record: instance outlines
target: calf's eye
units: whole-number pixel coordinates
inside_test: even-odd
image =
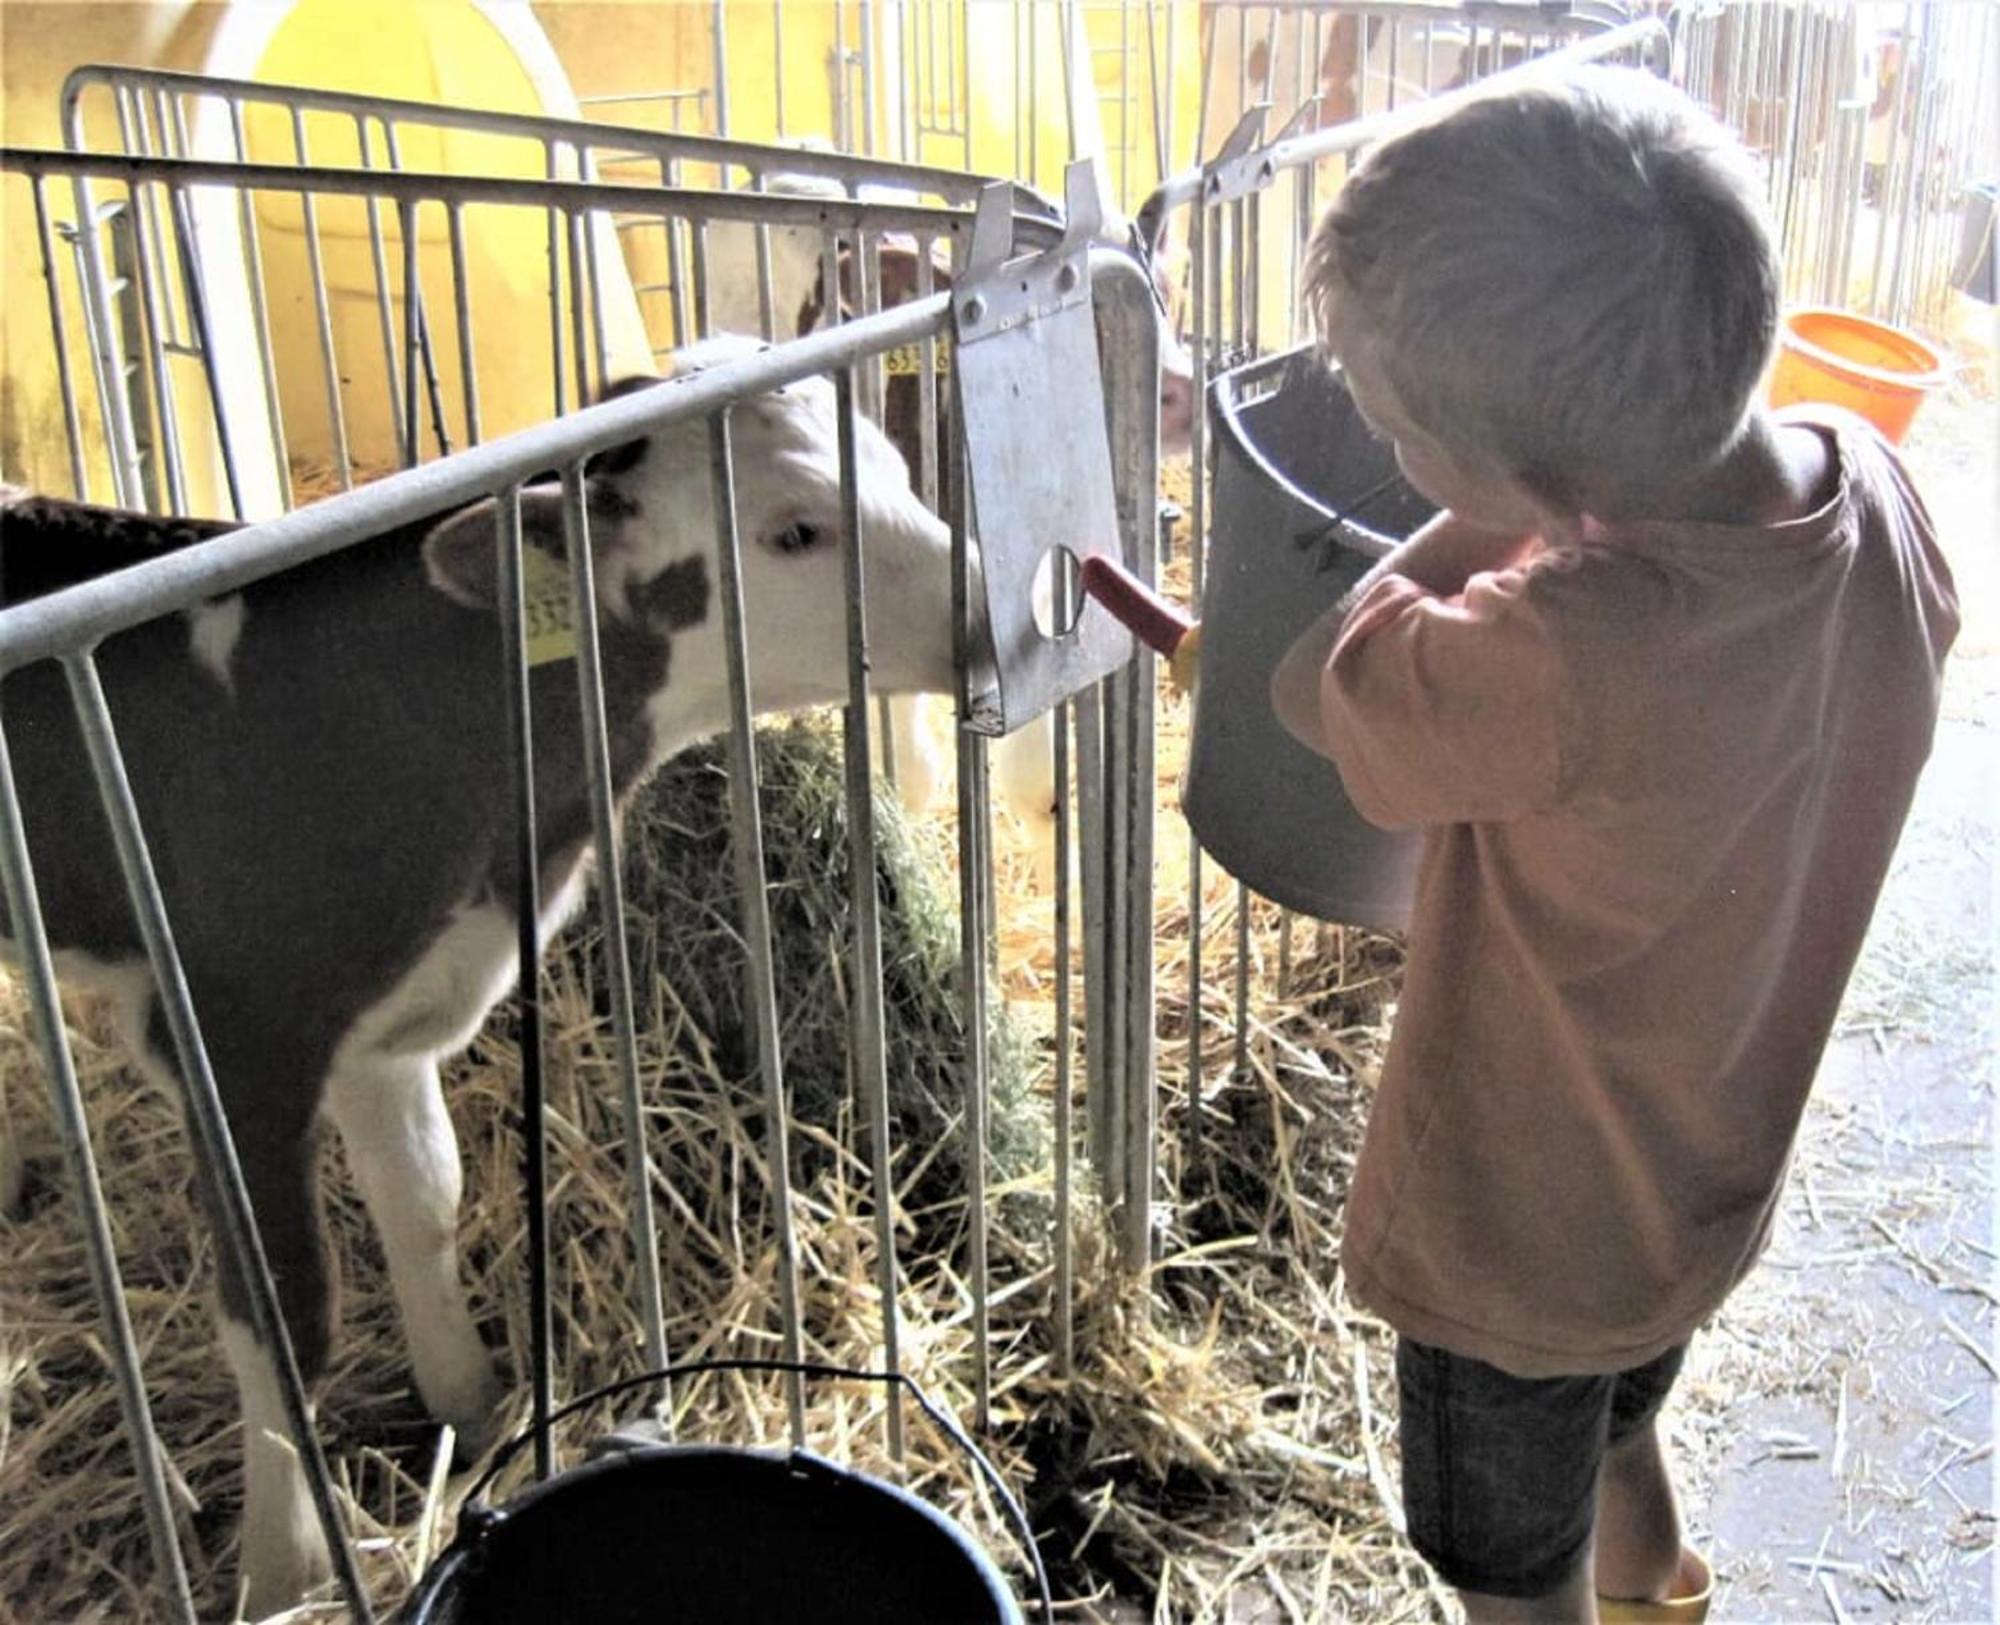
[[[820,545],[825,535],[820,527],[804,522],[796,522],[776,532],[770,539],[770,546],[778,553],[788,555],[802,553]]]

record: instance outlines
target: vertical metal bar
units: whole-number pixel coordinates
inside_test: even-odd
[[[1119,199],[1121,206],[1127,206],[1131,195],[1130,173],[1132,146],[1130,125],[1135,94],[1131,81],[1131,44],[1130,35],[1131,15],[1129,7],[1120,6],[1119,16]]]
[[[415,466],[419,453],[407,425],[413,420],[406,415],[402,393],[393,314],[379,196],[369,196],[366,209],[380,330],[392,417],[397,429],[400,457],[404,467]],[[354,115],[361,168],[374,168],[366,114]]]
[[[1156,182],[1163,182],[1169,174],[1170,150],[1169,124],[1172,99],[1170,61],[1166,77],[1167,93],[1162,95],[1162,73],[1158,32],[1158,0],[1144,0],[1145,11],[1149,93],[1153,118],[1153,140]],[[1169,44],[1171,50],[1172,14],[1170,5],[1167,21]]]
[[[1916,57],[1917,80],[1910,94],[1911,141],[1896,222],[1896,245],[1891,274],[1888,320],[1900,323],[1908,319],[1908,279],[1910,239],[1928,167],[1935,107],[1934,85],[1935,65],[1932,54],[1934,11],[1926,7],[1922,20],[1922,38],[1912,51],[1906,47],[1904,78],[1909,78],[1911,54]],[[1884,223],[1885,235],[1889,223],[1885,212]]]
[[[449,243],[453,281],[457,339],[461,370],[462,403],[467,443],[475,446],[481,443],[482,430],[477,378],[477,357],[472,314],[462,206],[454,200],[447,207]]]
[[[1035,7],[1026,8],[1025,22],[1027,45],[1025,60],[1026,86],[1028,156],[1026,172],[1031,185],[1039,181],[1039,69],[1038,14]]]
[[[1838,303],[1853,303],[1853,265],[1865,185],[1868,103],[1862,102],[1852,109],[1847,171],[1842,215],[1839,266],[1836,285]]]
[[[130,218],[144,225],[135,234],[135,253],[153,287],[165,288],[170,282],[162,238],[157,230],[156,200],[143,186],[135,184],[131,189]],[[121,137],[128,152],[143,156],[155,156],[146,100],[138,90],[121,86],[118,93]],[[181,337],[171,325],[172,310],[165,307],[157,344],[171,344]]]
[[[1084,1051],[1086,1074],[1086,1112],[1090,1156],[1100,1196],[1107,1212],[1116,1208],[1123,1162],[1113,1136],[1123,1116],[1117,1110],[1114,1081],[1121,1075],[1111,1056],[1113,1037],[1122,1023],[1121,982],[1111,971],[1112,938],[1108,930],[1106,782],[1103,759],[1104,709],[1108,679],[1085,690],[1077,699],[1075,744],[1080,851],[1079,866],[1083,900]]]
[[[269,316],[259,232],[255,213],[253,189],[246,187],[239,192],[240,228],[245,246],[253,321],[256,329],[268,427],[273,449],[273,460],[285,510],[295,505]],[[233,96],[226,101],[237,162],[249,161],[241,100]]]
[[[1237,75],[1236,98],[1230,114],[1232,122],[1241,118],[1250,101],[1248,72],[1249,62],[1249,10],[1247,4],[1236,7],[1237,25]]]
[[[1151,661],[1134,661],[1103,685],[1107,696],[1104,759],[1109,829],[1106,859],[1111,882],[1108,913],[1112,939],[1108,954],[1115,1007],[1111,1061],[1115,1069],[1118,1223],[1124,1266],[1136,1274],[1149,1264],[1152,1194],[1155,1179],[1154,954],[1153,931],[1154,776],[1153,671]],[[1125,263],[1106,287],[1093,286],[1099,309],[1112,319],[1105,394],[1122,553],[1144,582],[1154,582],[1159,554],[1158,459],[1160,330],[1150,281]]]
[[[697,331],[690,293],[691,280],[688,245],[686,239],[687,219],[663,211],[660,218],[668,249],[669,276],[676,345],[685,345],[696,337]],[[664,181],[668,187],[677,187],[682,183],[678,159],[668,159],[665,165]]]
[[[224,1222],[222,1244],[229,1247],[245,1286],[257,1342],[272,1361],[287,1422],[344,1597],[359,1622],[372,1622],[373,1614],[340,1519],[327,1464],[312,1424],[309,1404],[196,1017],[98,673],[90,652],[67,655],[63,663],[87,752],[153,974],[159,1004],[172,1037],[186,1104],[198,1137],[203,1168]]]
[[[938,422],[939,400],[938,377],[939,341],[936,333],[927,333],[921,344],[919,362],[919,462],[917,489],[926,506],[934,512],[938,511]],[[920,234],[917,241],[916,294],[919,301],[930,298],[935,292],[932,240]]]
[[[340,386],[340,379],[316,211],[316,199],[310,190],[301,189],[302,218],[327,399],[329,432],[343,489],[353,488],[352,463]],[[292,125],[297,164],[303,168],[310,162],[302,112],[296,105],[292,109]]]
[[[833,58],[832,63],[833,133],[837,151],[852,152],[849,124],[845,0],[833,0]]]
[[[984,889],[978,874],[978,827],[983,807],[979,793],[978,772],[983,742],[965,726],[971,714],[970,662],[971,595],[963,413],[952,414],[949,518],[952,539],[954,622],[959,677],[957,749],[957,794],[960,850],[961,972],[965,1003],[969,1236],[973,1304],[971,1336],[974,1370],[975,1427],[983,1431],[989,1426],[991,1389],[986,1215],[984,1210],[987,1071],[987,969]]]
[[[978,121],[973,115],[971,107],[971,0],[960,0],[958,53],[954,56],[947,52],[950,82],[950,104],[962,134],[964,153],[963,168],[976,172],[977,166],[974,160],[974,132]]]
[[[517,929],[522,1089],[523,1176],[527,1218],[530,1301],[531,1398],[536,1477],[547,1480],[554,1470],[550,1417],[553,1407],[552,1327],[547,1212],[546,1115],[542,1033],[539,851],[533,765],[532,709],[524,630],[522,531],[518,485],[501,492],[495,506],[503,683],[515,785],[515,855],[519,894]]]
[[[1072,1184],[1073,1143],[1071,969],[1072,938],[1070,870],[1073,849],[1069,743],[1072,707],[1066,700],[1055,707],[1053,753],[1055,787],[1054,1010],[1054,1170],[1053,1317],[1058,1376],[1067,1381],[1074,1375]]]
[[[400,403],[402,408],[401,437],[406,467],[414,466],[420,455],[419,386],[419,329],[421,298],[419,288],[417,202],[413,199],[398,200],[397,211],[402,240],[403,348],[404,384]]]
[[[1237,886],[1236,906],[1237,916],[1235,929],[1233,1011],[1234,1039],[1232,1064],[1234,1076],[1239,1083],[1247,1077],[1249,1064],[1249,992],[1251,945],[1251,895],[1246,885],[1240,882]]]
[[[897,161],[907,164],[914,162],[912,126],[914,117],[915,89],[911,80],[911,57],[909,46],[908,14],[906,0],[894,0],[894,19],[890,26],[896,45],[896,62],[898,97],[896,116]]]
[[[584,252],[585,281],[588,291],[589,333],[600,386],[609,383],[611,365],[599,249],[598,209],[588,205],[578,214]],[[706,305],[707,289],[706,266],[697,244],[697,297],[702,303],[701,329],[707,331]],[[594,155],[585,150],[580,154],[586,181],[598,180]]]
[[[208,390],[225,481],[235,516],[245,518],[237,461],[236,437],[232,431],[223,381],[216,355],[211,314],[212,304],[207,293],[205,270],[190,203],[184,186],[169,182],[170,212],[174,225],[187,305]]]
[[[778,338],[775,288],[770,226],[760,223],[752,226],[758,299],[760,333],[766,342],[775,342]],[[765,176],[761,170],[752,175],[752,190],[761,193],[766,189]]]
[[[156,436],[153,448],[169,512],[180,516],[189,513],[183,451],[179,437],[177,399],[166,357],[170,338],[168,302],[161,290],[152,222],[156,219],[144,182],[135,182],[130,189],[125,219],[133,235],[132,266],[145,328],[144,347],[147,373],[151,380]]]
[[[568,373],[566,329],[563,314],[563,262],[564,218],[561,209],[551,204],[547,212],[547,255],[549,298],[552,414],[560,417],[567,411]],[[550,138],[545,147],[545,176],[552,181],[560,178],[560,143]],[[676,326],[675,343],[685,343],[685,330]],[[667,228],[671,238],[671,224]]]
[[[90,498],[81,427],[71,363],[64,304],[60,292],[59,274],[52,230],[43,185],[45,177],[36,174],[31,181],[39,247],[50,315],[51,328],[74,497],[86,503]]]
[[[1128,822],[1122,845],[1126,868],[1117,889],[1123,893],[1125,1006],[1120,1026],[1119,1060],[1124,1074],[1118,1098],[1123,1102],[1124,1164],[1122,1170],[1123,1253],[1127,1269],[1137,1274],[1151,1265],[1152,1200],[1157,1164],[1154,923],[1155,775],[1155,704],[1150,670],[1136,664],[1118,677],[1126,690],[1125,714],[1129,733],[1125,751],[1127,786],[1124,802]],[[1147,1314],[1150,1300],[1142,1300],[1139,1315]]]
[[[581,467],[572,464],[562,474],[565,535],[569,553],[578,646],[578,674],[597,859],[597,876],[626,1138],[626,1158],[630,1182],[631,1224],[649,1369],[668,1364],[644,1111],[638,1074],[636,1028],[626,930],[618,828],[613,795],[589,523]]]
[[[1206,427],[1208,367],[1212,342],[1211,311],[1211,227],[1214,217],[1205,203],[1197,199],[1190,216],[1190,264],[1193,317],[1191,364],[1194,407],[1191,416],[1191,445],[1194,474],[1190,492],[1190,543],[1191,607],[1198,615],[1204,586],[1207,521],[1204,476],[1208,457]],[[1202,966],[1202,852],[1192,829],[1188,830],[1188,917],[1186,1115],[1183,1122],[1184,1176],[1192,1170],[1202,1140],[1199,1119],[1202,1082],[1201,1028]]]
[[[776,139],[782,144],[787,138],[785,99],[786,64],[785,59],[785,30],[783,8],[783,0],[772,0],[774,51],[774,76],[773,89]]]
[[[710,419],[710,468],[715,510],[730,720],[727,738],[734,851],[748,965],[747,996],[755,1022],[756,1054],[764,1085],[774,1235],[786,1358],[795,1362],[802,1358],[801,1317],[793,1221],[789,1121],[774,973],[768,887],[763,847],[732,449],[726,411]],[[790,1435],[795,1446],[804,1443],[805,1425],[802,1382],[796,1372],[786,1378]]]
[[[197,1620],[167,1486],[164,1453],[155,1430],[118,1267],[114,1243],[90,1139],[87,1114],[66,1035],[53,963],[44,925],[4,728],[0,728],[0,878],[25,977],[25,986],[56,1107],[58,1134],[82,1230],[92,1289],[117,1386],[121,1418],[132,1449],[153,1559],[173,1617],[189,1625]]]
[[[590,404],[593,395],[590,374],[591,348],[589,334],[590,319],[589,280],[583,211],[565,211],[569,246],[568,275],[570,294],[571,352],[575,368],[574,381],[578,407]]]
[[[1748,75],[1754,19],[1747,10],[1739,9],[1725,14],[1731,24],[1731,48],[1729,73],[1724,89],[1726,101],[1725,121],[1734,129],[1743,129]]]
[[[398,210],[407,217],[404,248],[405,336],[414,335],[414,352],[406,348],[406,375],[405,392],[409,442],[413,456],[420,457],[421,436],[416,405],[418,365],[422,368],[425,396],[430,407],[434,437],[441,456],[452,450],[445,418],[441,387],[418,268],[420,239],[415,232],[417,201],[408,199]],[[385,148],[390,170],[401,173],[402,167],[394,124],[384,122]]]
[[[885,1367],[893,1373],[901,1369],[897,1298],[893,1178],[889,1134],[890,1112],[885,1036],[877,855],[869,745],[869,668],[864,541],[857,464],[855,374],[850,366],[834,373],[843,525],[843,576],[846,598],[848,697],[844,712],[846,790],[853,917],[852,1024],[857,1095],[866,1103],[873,1175]],[[904,1446],[900,1391],[892,1387],[888,1399],[888,1446],[893,1460],[902,1461]],[[974,1158],[974,1175],[967,1201],[984,1207],[983,1155]]]
[[[1078,80],[1076,57],[1079,44],[1076,27],[1077,15],[1075,0],[1058,0],[1059,58],[1061,66],[1066,138],[1065,162],[1073,162],[1078,156],[1078,111],[1076,103]]]
[[[113,308],[99,222],[89,181],[72,177],[80,258],[82,300],[91,336],[115,497],[119,506],[143,510],[147,505],[128,382],[123,367],[124,348]]]
[[[870,157],[876,154],[876,121],[874,52],[875,38],[871,0],[859,0],[860,58],[863,149]]]
[[[730,115],[728,81],[725,5],[722,0],[713,0],[711,33],[712,37],[712,61],[716,114],[716,135],[726,138],[730,133]]]
[[[1903,167],[1904,145],[1902,138],[1905,88],[1909,77],[1910,57],[1910,39],[1915,10],[1914,0],[1904,6],[1902,27],[1899,37],[1904,45],[1899,55],[1895,84],[1890,97],[1889,147],[1877,193],[1877,229],[1874,259],[1869,291],[1868,311],[1872,315],[1881,315],[1884,306],[1883,282],[1889,238],[1889,220],[1894,192]],[[1864,127],[1864,170],[1866,144]]]

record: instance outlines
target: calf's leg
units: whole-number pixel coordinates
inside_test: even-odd
[[[470,1460],[489,1444],[501,1387],[470,1315],[460,1277],[456,1228],[463,1181],[457,1141],[444,1104],[435,1062],[427,1056],[343,1052],[328,1081],[324,1107],[341,1137],[355,1181],[381,1237],[419,1391],[431,1416],[457,1430],[460,1460]]]
[[[247,1287],[227,1245],[218,1248],[222,1304],[220,1337],[238,1387],[242,1412],[245,1485],[240,1568],[247,1618],[259,1619],[290,1607],[332,1573],[329,1552],[285,1417],[276,1358],[254,1334]],[[317,1175],[316,1138],[309,1130],[286,1145],[258,1140],[239,1123],[235,1130],[246,1184],[300,1373],[309,1388],[326,1370],[334,1311],[334,1289],[325,1243]]]

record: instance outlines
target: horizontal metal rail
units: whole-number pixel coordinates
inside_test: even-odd
[[[813,148],[783,146],[540,115],[455,108],[427,102],[115,64],[83,64],[65,79],[60,105],[66,138],[74,150],[85,151],[80,103],[89,88],[126,86],[306,111],[322,111],[403,124],[488,133],[620,154],[638,153],[664,162],[695,162],[742,169],[756,182],[786,174],[834,180],[852,189],[872,185],[931,193],[952,203],[971,206],[991,179],[964,171],[855,156]],[[1053,203],[1029,187],[1014,182],[1017,210],[1055,220],[1059,212]]]
[[[950,314],[949,295],[940,295],[786,342],[759,355],[666,381],[660,388],[622,396],[240,530],[204,545],[151,559],[123,571],[0,611],[0,672],[92,646],[106,637],[363,541],[423,513],[443,511],[539,476],[601,450],[699,419],[736,402],[940,334]]]
[[[1309,133],[1279,139],[1232,162],[1230,168],[1250,173],[1252,187],[1270,186],[1282,171],[1309,166],[1325,158],[1348,154],[1396,132],[1417,118],[1435,116],[1438,110],[1486,92],[1515,78],[1529,78],[1559,65],[1583,63],[1655,46],[1664,48],[1671,37],[1662,21],[1649,19],[1582,40],[1474,81],[1463,88]],[[1210,197],[1221,189],[1212,164],[1182,171],[1157,187],[1139,213],[1148,217]],[[1454,18],[1433,8],[1409,7],[1411,14],[1442,21]]]
[[[892,230],[939,236],[970,232],[970,212],[915,204],[619,183],[467,176],[408,170],[371,170],[74,152],[63,149],[0,147],[0,168],[33,176],[114,180],[128,184],[209,185],[260,191],[341,195],[414,203],[507,204],[578,211],[609,210],[631,214],[668,214],[685,219],[854,230]],[[1060,226],[1036,215],[1016,215],[1017,247],[1023,250],[1056,241]]]

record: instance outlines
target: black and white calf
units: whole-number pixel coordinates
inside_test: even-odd
[[[430,1412],[476,1442],[488,1432],[499,1384],[466,1306],[455,1240],[461,1164],[439,1089],[438,1061],[464,1046],[517,977],[514,805],[497,642],[495,517],[488,501],[393,533],[107,641],[97,656],[143,823],[300,1363],[309,1379],[325,1369],[336,1318],[314,1162],[322,1122],[334,1125],[384,1246],[420,1392]],[[727,725],[707,426],[695,422],[597,459],[587,481],[614,790],[623,799],[663,758]],[[833,388],[814,379],[737,406],[732,417],[754,698],[762,711],[844,699],[847,647]],[[48,929],[63,977],[110,993],[129,1047],[154,1074],[171,1077],[160,1014],[60,670],[44,664],[10,674],[0,692]],[[911,493],[901,457],[864,421],[857,436],[875,683],[885,692],[946,691],[953,681],[948,534]],[[249,1328],[246,1292],[223,1250],[221,1338],[241,1392],[246,1447],[245,1571],[252,1617],[285,1607],[327,1572],[328,1558],[285,1430],[274,1365]],[[15,601],[230,527],[93,509],[0,487],[0,600]],[[578,899],[591,855],[591,819],[574,658],[532,668],[543,931],[552,931]],[[521,495],[528,545],[562,557],[560,493],[534,486]],[[719,341],[700,360],[741,354],[747,341]]]

